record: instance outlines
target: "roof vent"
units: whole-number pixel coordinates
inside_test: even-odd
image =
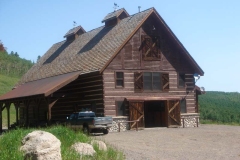
[[[65,39],[66,37],[67,41],[71,40],[75,40],[78,36],[84,33],[86,33],[86,31],[80,26],[76,26],[78,27],[75,27],[69,30],[64,36]]]
[[[117,10],[108,14],[107,15],[102,21],[103,24],[105,21],[105,26],[112,26],[118,24],[119,21],[129,16],[129,15],[125,9],[124,8]]]

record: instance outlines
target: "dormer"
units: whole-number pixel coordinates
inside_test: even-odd
[[[78,27],[75,27],[71,29],[65,34],[64,38],[68,39],[67,40],[67,41],[71,41],[74,40],[80,35],[84,33],[86,33],[86,31],[80,26],[76,26]]]
[[[107,15],[102,21],[103,24],[105,21],[105,25],[106,27],[110,26],[113,26],[117,24],[123,19],[129,16],[129,15],[125,9],[124,8],[117,10],[108,14]]]

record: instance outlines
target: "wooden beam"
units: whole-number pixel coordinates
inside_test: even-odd
[[[46,101],[48,105],[48,124],[50,124],[51,119],[52,115],[51,114],[51,110],[54,105],[60,98],[58,98],[54,100],[53,100],[51,103],[49,98],[48,98],[46,98]]]

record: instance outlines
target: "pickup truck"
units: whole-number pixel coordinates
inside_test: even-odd
[[[82,129],[82,131],[86,134],[92,133],[95,132],[101,132],[104,134],[108,134],[108,130],[112,125],[112,121],[113,123],[112,117],[96,117],[94,112],[90,111],[86,111],[84,112],[79,112],[71,114],[69,118],[67,116],[67,124],[69,124],[71,128],[75,128]]]

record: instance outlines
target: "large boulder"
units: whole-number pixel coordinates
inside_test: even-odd
[[[20,149],[20,150],[24,152],[25,156],[25,159],[38,160],[46,160],[44,159],[53,160],[61,160],[61,148],[60,150],[61,143],[55,136],[50,133],[43,131],[33,131],[24,137],[22,141],[22,145]]]
[[[97,146],[99,150],[107,151],[107,148],[106,144],[102,141],[96,140],[92,140],[91,143],[91,145],[96,145]]]
[[[96,152],[93,148],[92,144],[91,146],[90,144],[77,142],[77,143],[74,144],[70,147],[73,149],[81,155],[88,155],[93,156]]]

